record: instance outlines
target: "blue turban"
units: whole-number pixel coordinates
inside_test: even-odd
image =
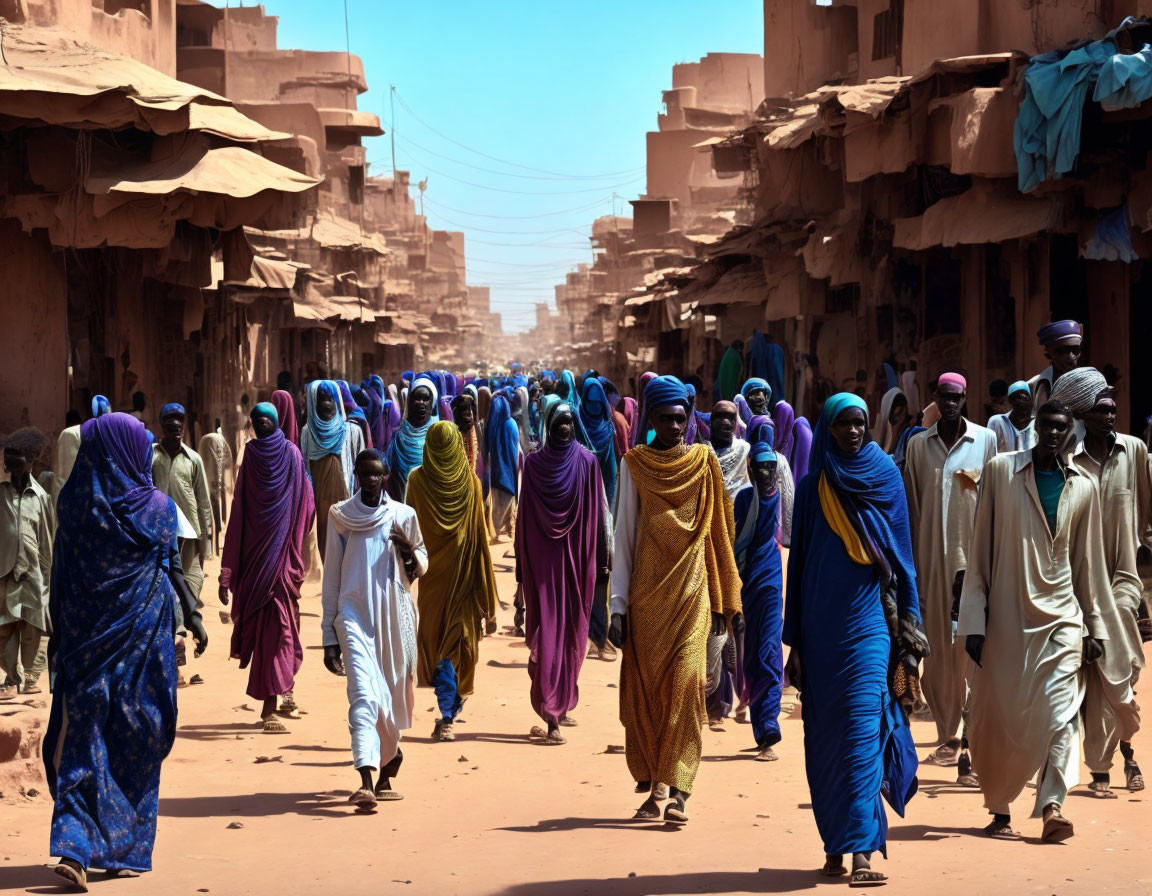
[[[750,460],[754,462],[777,462],[778,458],[771,445],[765,442],[757,442],[751,446]]]
[[[1046,347],[1060,341],[1073,337],[1082,338],[1083,334],[1083,325],[1075,320],[1062,320],[1050,323],[1040,328],[1037,333],[1040,344]]]
[[[1017,392],[1024,392],[1030,395],[1031,393],[1030,387],[1026,381],[1021,380],[1013,383],[1008,389],[1007,396],[1010,397]]]
[[[696,388],[693,384],[689,383],[685,385],[687,394],[692,398],[695,398],[697,394]]]
[[[91,399],[91,413],[93,418],[98,418],[111,412],[110,401],[104,396],[98,394]]]
[[[687,406],[688,402],[688,393],[685,384],[675,376],[664,375],[656,377],[650,381],[644,390],[643,396],[646,412],[650,413],[657,408],[676,404]]]
[[[275,406],[268,402],[261,402],[256,404],[250,415],[253,420],[258,416],[262,416],[269,419],[279,426],[279,417]]]
[[[185,417],[186,413],[185,409],[180,403],[168,403],[163,406],[161,410],[160,417],[161,421],[170,416],[176,416]]]
[[[760,390],[764,391],[769,401],[771,400],[772,392],[772,388],[764,378],[754,377],[748,379],[741,388],[741,394],[746,397],[753,391]]]
[[[868,419],[867,405],[864,400],[854,393],[841,392],[832,396],[826,401],[823,412],[823,417],[827,424],[831,425],[843,411],[850,408],[859,408],[864,412],[866,423]]]

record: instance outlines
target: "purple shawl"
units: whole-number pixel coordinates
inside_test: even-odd
[[[792,454],[788,458],[793,474],[794,481],[798,484],[808,473],[813,434],[810,424],[804,416],[796,419],[793,431],[794,438]]]
[[[303,658],[296,611],[307,562],[306,538],[315,517],[314,496],[303,456],[278,429],[268,436],[248,441],[237,479],[221,562],[221,580],[234,594],[231,658],[239,659],[241,668],[251,667],[247,694],[260,701],[290,691]]]
[[[574,441],[561,448],[551,441],[525,459],[515,536],[518,580],[521,584],[525,610],[526,641],[530,651],[531,702],[538,715],[547,722],[556,723],[578,703],[578,676],[586,653],[589,623],[598,571],[608,566],[604,495],[600,472],[595,455]]]
[[[299,426],[293,398],[287,391],[277,390],[271,395],[271,402],[276,409],[280,428],[289,442],[299,445]]]
[[[795,414],[791,405],[785,401],[779,401],[773,411],[776,439],[774,449],[779,453],[783,453],[791,466],[794,441]]]

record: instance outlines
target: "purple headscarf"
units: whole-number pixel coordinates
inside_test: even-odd
[[[271,402],[277,411],[279,427],[289,441],[294,444],[298,444],[298,421],[292,396],[287,391],[277,390],[271,395]]]
[[[791,465],[794,440],[795,414],[791,405],[785,401],[779,401],[776,405],[773,412],[775,427],[776,439],[774,447],[777,452],[784,455]]]
[[[305,462],[300,452],[278,428],[267,436],[248,441],[238,474],[222,557],[220,580],[235,594],[231,656],[240,660],[242,670],[252,664],[248,688],[248,695],[260,701],[289,691],[304,656],[294,609],[307,568],[306,537],[313,524],[315,513],[314,497]]]

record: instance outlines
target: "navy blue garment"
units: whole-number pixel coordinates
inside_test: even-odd
[[[785,355],[782,347],[769,339],[761,332],[754,330],[748,349],[748,376],[766,379],[771,388],[768,407],[774,408],[776,403],[785,399]]]
[[[843,454],[834,446],[827,423],[853,401],[839,395],[829,399],[814,436],[810,474],[800,482],[796,491],[782,642],[799,651],[806,768],[814,813],[827,855],[886,851],[887,822],[882,797],[902,816],[917,787],[917,758],[909,726],[889,686],[894,646],[881,598],[882,577],[893,577],[899,616],[920,620],[905,496],[901,476],[893,461],[872,441],[854,455]],[[859,564],[850,557],[843,538],[830,527],[817,491],[823,473],[867,549],[880,551],[882,563]]]
[[[742,582],[741,594],[745,627],[742,654],[744,677],[743,701],[748,705],[756,745],[762,749],[773,746],[781,740],[779,719],[783,678],[782,634],[783,618],[782,563],[776,534],[779,523],[780,492],[775,491],[766,499],[760,498],[754,485],[739,491],[733,504],[737,537],[735,547],[736,559]]]
[[[143,424],[126,414],[113,413],[84,423],[77,462],[59,497],[50,607],[56,656],[55,690],[42,754],[50,790],[55,799],[50,854],[75,860],[85,867],[150,871],[156,826],[161,765],[173,745],[176,730],[175,593],[168,570],[176,555],[177,515],[174,502],[152,486],[152,444]]]
[[[598,379],[589,378],[584,381],[582,401],[578,413],[599,465],[609,509],[614,508],[618,467],[615,444],[615,425],[605,389]]]
[[[445,658],[440,661],[435,669],[430,683],[436,695],[438,708],[443,718],[453,720],[463,707],[463,701],[458,692],[458,679],[451,659]]]

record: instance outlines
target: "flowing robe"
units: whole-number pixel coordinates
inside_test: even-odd
[[[307,538],[316,514],[313,494],[302,453],[278,429],[266,437],[249,441],[238,476],[221,564],[220,582],[234,592],[231,658],[240,660],[240,669],[250,667],[247,695],[262,701],[290,691],[304,656],[300,640],[298,603],[307,565]]]
[[[324,647],[339,645],[347,677],[348,719],[355,767],[382,768],[396,756],[403,731],[411,727],[415,699],[414,686],[417,651],[415,606],[409,590],[411,583],[390,539],[393,531],[399,531],[413,548],[417,577],[428,570],[428,557],[414,510],[383,495],[377,507],[364,505],[358,491],[353,497],[332,507],[322,590],[323,612],[321,630]]]
[[[696,445],[659,451],[643,445],[630,450],[620,471],[611,590],[611,613],[627,613],[628,637],[624,644],[620,688],[620,712],[626,735],[626,759],[635,781],[661,782],[690,794],[700,761],[705,708],[706,654],[712,611],[730,617],[740,611],[740,583],[733,553],[734,523],[718,460],[710,446]]]
[[[516,528],[517,581],[522,585],[532,707],[547,722],[554,725],[578,704],[578,677],[584,658],[598,570],[608,567],[607,506],[597,457],[574,441],[561,448],[550,443],[526,458]]]
[[[988,810],[1004,814],[1029,781],[1049,760],[1053,746],[1074,723],[1083,699],[1082,633],[1102,639],[1106,635],[1097,607],[1097,596],[1110,591],[1097,490],[1090,479],[1071,466],[1059,501],[1055,535],[1050,529],[1037,491],[1031,451],[996,456],[984,468],[960,610],[957,640],[973,634],[985,635],[981,666],[973,671],[968,733],[974,765]],[[1065,790],[1078,783],[1079,743],[1075,738],[1066,765]],[[1037,800],[1036,817],[1044,810]]]
[[[934,426],[912,437],[907,444],[904,477],[911,530],[913,534],[921,614],[932,653],[923,662],[922,685],[941,742],[960,736],[961,719],[967,696],[967,673],[970,662],[961,639],[953,640],[953,583],[957,573],[966,570],[968,545],[971,541],[980,479],[986,463],[997,454],[996,436],[989,430],[963,419],[961,435],[949,451]]]
[[[1108,638],[1105,655],[1086,675],[1084,734],[1085,761],[1093,773],[1108,773],[1119,741],[1130,741],[1141,725],[1132,689],[1144,665],[1143,647],[1135,615],[1142,598],[1142,586],[1135,555],[1152,506],[1152,483],[1150,479],[1147,447],[1137,438],[1119,434],[1103,466],[1098,465],[1079,444],[1073,462],[1097,484],[1101,504],[1105,559],[1114,597],[1109,603],[1107,594],[1098,594],[1098,608]]]

